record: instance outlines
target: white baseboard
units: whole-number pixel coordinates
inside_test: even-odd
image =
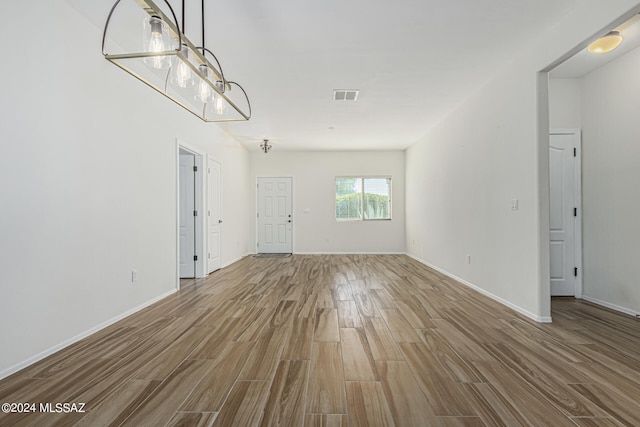
[[[221,266],[221,268],[225,268],[239,261],[248,256],[252,255],[251,253],[247,253],[245,254],[240,256],[232,260],[225,263]]]
[[[33,364],[72,344],[73,344],[121,320],[169,296],[177,292],[178,290],[174,289],[125,312],[94,327],[56,345],[5,370],[0,372],[0,380]]]
[[[489,292],[484,289],[450,273],[411,254],[406,253],[407,256],[451,278],[470,288],[471,288],[488,297],[502,304],[527,317],[539,323],[552,323],[552,318],[550,317],[538,316],[504,299]]]
[[[624,307],[608,302],[597,299],[583,294],[582,299],[592,303],[598,305],[620,312],[634,317],[640,315],[637,311]]]

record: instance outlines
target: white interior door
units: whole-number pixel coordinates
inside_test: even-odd
[[[179,159],[179,259],[180,278],[195,278],[195,218],[194,214],[195,210],[195,157],[191,154],[180,154]]]
[[[221,165],[210,158],[208,160],[208,195],[207,199],[208,207],[207,214],[208,212],[208,253],[207,264],[208,272],[212,272],[221,268],[221,231],[222,225],[221,188]]]
[[[579,190],[578,159],[579,133],[555,133],[551,132],[550,137],[549,159],[550,163],[550,260],[551,296],[575,296],[578,272],[579,249],[576,244],[578,230],[577,214],[578,216]]]
[[[292,253],[292,178],[258,178],[258,253]]]

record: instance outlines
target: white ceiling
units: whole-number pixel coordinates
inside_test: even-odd
[[[262,138],[272,139],[274,150],[381,150],[404,149],[414,143],[514,56],[518,49],[560,20],[579,0],[542,0],[530,1],[496,0],[341,0],[304,1],[297,0],[208,0],[206,4],[207,47],[215,53],[223,65],[226,77],[241,83],[249,95],[253,109],[251,121],[222,124],[224,129],[251,150],[257,150]],[[114,0],[66,0],[71,6],[101,29]],[[186,35],[198,45],[200,38],[200,0],[187,0]],[[359,89],[360,93],[356,102],[332,101],[333,89]],[[170,1],[180,18],[181,1]]]

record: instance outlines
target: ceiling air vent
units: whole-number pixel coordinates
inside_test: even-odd
[[[337,101],[356,101],[358,97],[359,93],[359,90],[338,89],[333,91],[333,99]]]

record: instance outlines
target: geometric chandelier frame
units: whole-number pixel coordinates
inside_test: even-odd
[[[152,0],[117,0],[110,10],[103,32],[102,53],[106,59],[173,101],[206,122],[247,121],[251,116],[251,105],[246,92],[240,84],[226,79],[219,62],[213,53],[204,46],[204,21],[203,25],[203,46],[196,46],[183,34],[172,7],[167,0],[164,0],[164,11]],[[213,57],[213,64],[205,55]]]

